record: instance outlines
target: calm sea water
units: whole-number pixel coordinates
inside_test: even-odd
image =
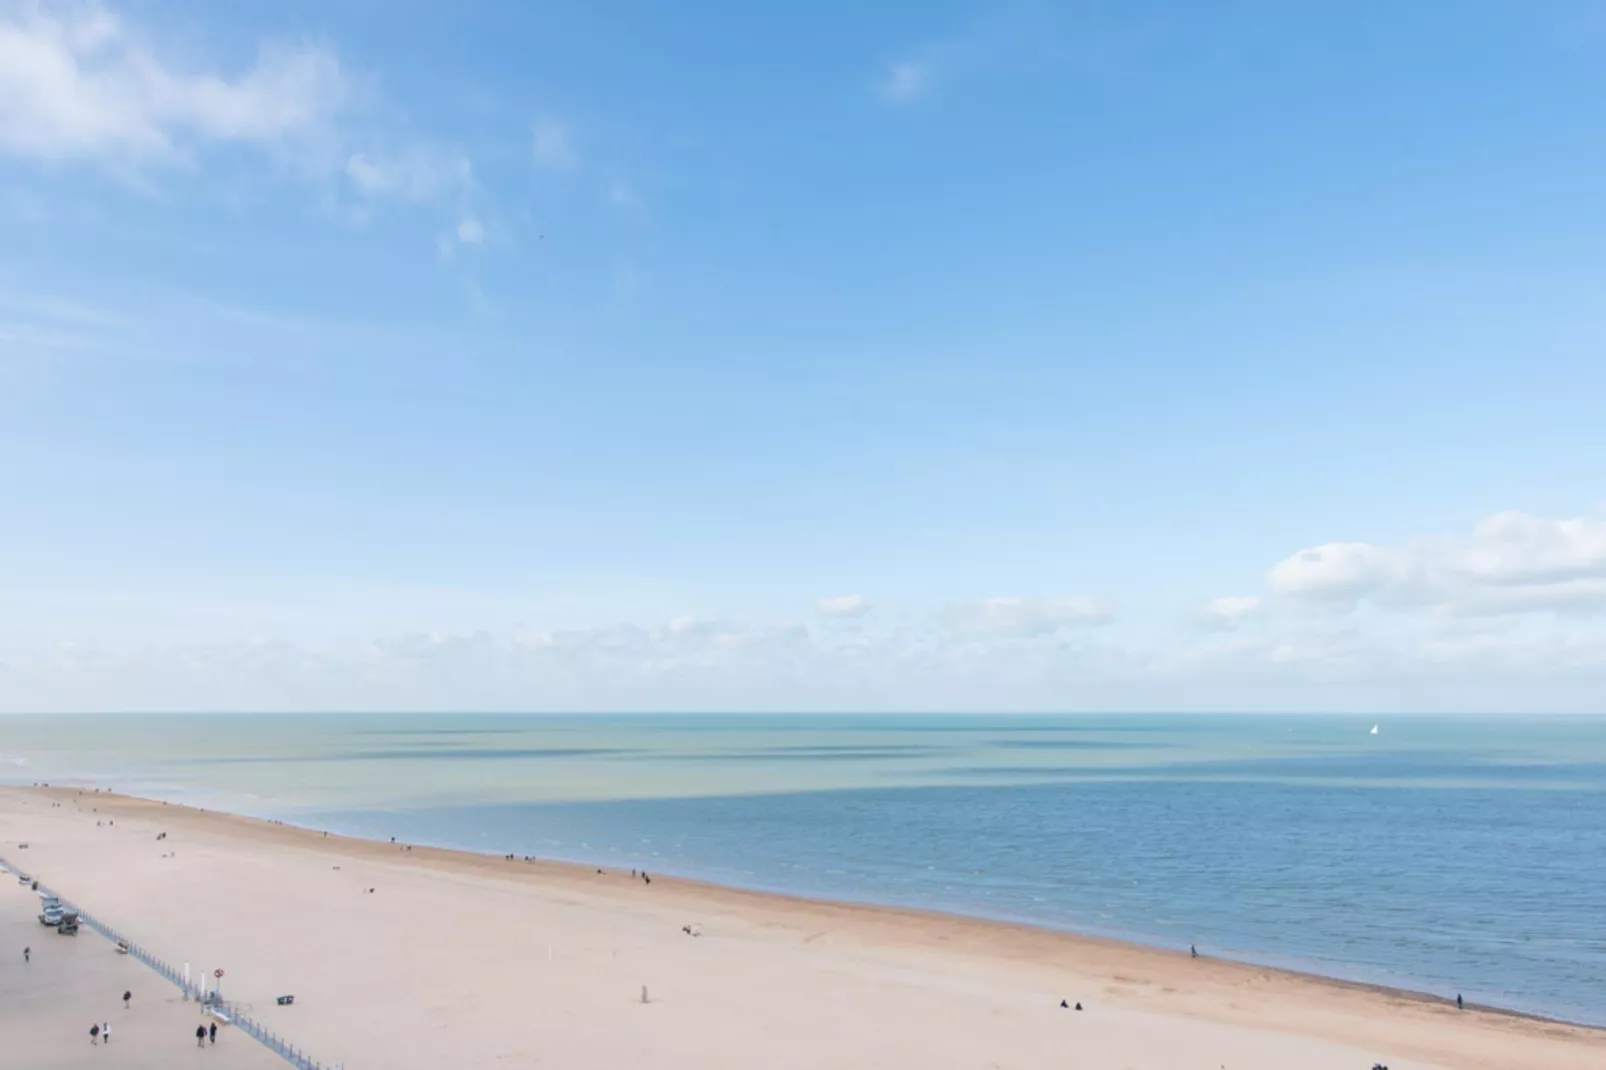
[[[1343,717],[554,717],[337,716],[0,718],[0,777],[12,782],[85,782],[347,832],[498,853],[532,854],[688,875],[755,888],[950,910],[1110,935],[1439,993],[1568,1019],[1606,1025],[1606,718],[1392,718],[1380,721]]]

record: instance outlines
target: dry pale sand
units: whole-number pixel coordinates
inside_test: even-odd
[[[238,817],[66,789],[0,789],[0,852],[168,960],[226,969],[225,994],[326,1062],[362,1068],[537,1066],[669,1070],[1078,1067],[1084,1070],[1366,1070],[1379,1060],[1395,1070],[1599,1069],[1606,1066],[1606,1032],[1454,1006],[1411,995],[1022,927],[933,914],[824,903],[655,877],[650,886],[617,872],[349,840]],[[21,983],[20,948],[1,948],[5,1039],[56,1052],[56,1019],[16,1015],[10,994]],[[72,1060],[3,1060],[7,1066],[89,1066],[88,1013],[73,1007]],[[115,961],[117,989],[133,966]],[[288,991],[298,1001],[283,1009],[272,998]],[[1060,999],[1083,1002],[1084,1012],[1059,1009]]]
[[[78,1070],[82,1067],[125,1070],[171,1070],[197,1056],[210,1070],[282,1070],[286,1063],[249,1038],[221,1029],[217,1047],[197,1053],[194,1031],[202,1021],[197,1004],[184,1002],[178,990],[140,963],[116,953],[110,943],[84,928],[76,937],[59,935],[38,923],[39,899],[33,891],[8,880],[0,892],[0,1067],[33,1070]],[[110,1044],[92,1046],[88,1028],[97,1021],[111,1025]],[[125,991],[133,996],[126,1008],[121,998]],[[31,948],[31,958],[25,962],[22,949]],[[14,862],[19,852],[4,851]]]

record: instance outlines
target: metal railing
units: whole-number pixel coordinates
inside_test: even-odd
[[[246,1014],[239,1005],[217,997],[215,993],[206,993],[201,985],[187,979],[183,973],[151,952],[61,896],[42,882],[35,881],[38,891],[57,896],[65,910],[77,912],[80,925],[85,925],[179,988],[187,999],[194,999],[208,1009],[220,1012],[234,1025],[283,1058],[298,1070],[344,1070],[344,1063],[331,1066],[318,1061]],[[11,875],[22,874],[5,859],[0,857],[0,869]]]

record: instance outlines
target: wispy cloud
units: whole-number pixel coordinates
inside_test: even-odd
[[[47,3],[12,5],[0,18],[0,152],[42,160],[92,160],[123,171],[177,160],[209,141],[271,146],[311,137],[326,129],[357,96],[334,51],[319,44],[264,44],[251,66],[232,73],[166,61],[140,31],[103,6]]]
[[[224,197],[240,174],[223,151],[246,149],[272,162],[271,173],[299,185],[319,199],[331,219],[368,223],[387,205],[431,205],[448,220],[473,214],[474,173],[468,157],[458,149],[397,134],[378,107],[369,79],[349,73],[332,47],[319,42],[264,42],[251,63],[232,67],[207,60],[198,48],[170,55],[151,32],[109,7],[93,3],[0,1],[0,154],[56,165],[76,165],[103,170],[133,188],[154,193],[183,174],[228,179],[208,186]]]
[[[1195,615],[1199,622],[1209,627],[1228,629],[1236,627],[1246,619],[1260,611],[1263,600],[1257,596],[1222,596],[1208,601],[1197,608]]]
[[[822,615],[835,618],[850,618],[861,617],[870,612],[872,605],[869,599],[861,593],[820,598],[816,604],[817,611]]]
[[[388,155],[354,153],[348,157],[345,169],[347,177],[355,190],[364,197],[393,198],[414,203],[423,203],[465,191],[473,185],[472,165],[465,156],[441,148],[419,145]]]
[[[1113,618],[1113,612],[1107,604],[1097,599],[1086,597],[1048,599],[1009,596],[990,598],[978,603],[951,606],[941,614],[942,623],[955,635],[970,638],[1029,638],[1052,634],[1068,628],[1081,628],[1108,624]]]
[[[461,220],[458,224],[455,231],[458,239],[462,244],[477,246],[483,244],[485,236],[483,225],[477,218],[468,217]]]
[[[929,62],[905,60],[889,64],[876,83],[877,92],[885,99],[893,103],[904,104],[912,102],[926,95],[933,86],[933,71]]]
[[[564,123],[549,117],[541,117],[534,122],[531,144],[532,157],[540,167],[556,171],[569,170],[577,167],[581,159],[572,144],[569,129]]]

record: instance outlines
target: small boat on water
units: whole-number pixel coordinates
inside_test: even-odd
[[[1379,734],[1379,728],[1378,724],[1374,724],[1370,730],[1370,735],[1375,736]]]

